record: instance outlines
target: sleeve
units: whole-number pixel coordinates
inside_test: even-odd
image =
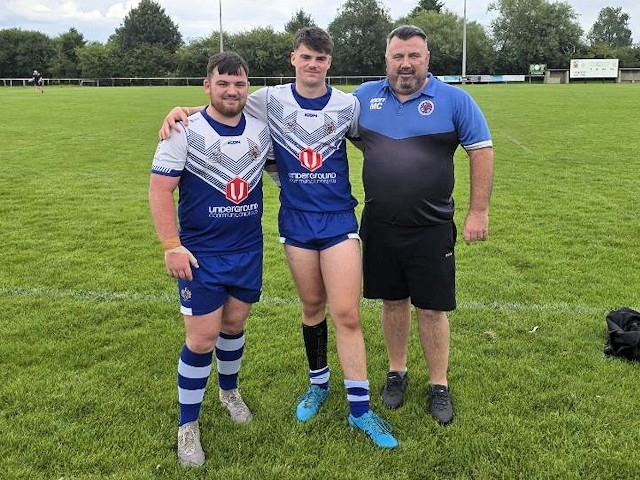
[[[353,118],[352,116],[350,128],[347,134],[347,138],[355,140],[359,140],[359,129],[358,129],[360,113],[360,103],[357,97],[353,95],[354,105],[353,103],[354,109]]]
[[[475,101],[467,92],[461,91],[462,95],[458,98],[455,115],[455,124],[459,139],[460,145],[466,150],[472,150],[489,147],[493,146],[492,140],[488,124],[484,115]]]
[[[268,91],[269,87],[264,87],[252,93],[248,98],[245,107],[245,111],[250,115],[266,123],[267,123],[267,107]]]
[[[184,168],[187,157],[187,127],[180,123],[181,129],[180,133],[174,133],[168,138],[159,142],[154,155],[151,168],[151,173],[175,177],[180,177]]]

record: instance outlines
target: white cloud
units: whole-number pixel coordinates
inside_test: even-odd
[[[54,14],[59,15],[63,18],[69,20],[76,20],[80,22],[89,22],[97,20],[101,20],[102,16],[99,10],[94,9],[89,11],[83,11],[78,8],[75,3],[71,2],[65,2],[60,5],[57,10]]]
[[[138,6],[139,0],[130,1],[123,3],[122,2],[114,4],[108,7],[105,14],[105,18],[111,20],[116,20],[121,21],[128,14],[130,10]]]

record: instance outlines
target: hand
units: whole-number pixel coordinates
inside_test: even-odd
[[[193,280],[191,265],[195,268],[199,268],[197,260],[189,250],[181,245],[164,251],[164,254],[167,273],[171,277],[190,280]]]
[[[488,212],[471,211],[470,209],[465,219],[463,230],[463,238],[466,244],[470,244],[477,241],[486,241],[488,237],[488,222],[489,224]]]
[[[174,107],[167,115],[164,120],[162,125],[159,131],[159,136],[161,140],[165,140],[169,138],[171,134],[172,129],[179,133],[181,130],[177,122],[181,121],[184,125],[188,125],[188,116],[184,110],[180,107]]]

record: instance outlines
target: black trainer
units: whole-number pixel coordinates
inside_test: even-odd
[[[454,420],[454,411],[449,388],[446,386],[429,384],[430,407],[431,415],[441,425],[448,425]]]
[[[404,393],[406,389],[408,381],[408,372],[406,372],[402,375],[396,371],[390,371],[387,376],[386,382],[381,393],[382,403],[389,408],[396,409],[403,405],[404,399]]]

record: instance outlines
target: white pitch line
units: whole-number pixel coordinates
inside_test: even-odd
[[[91,302],[126,302],[130,301],[153,302],[177,302],[177,294],[161,293],[117,292],[104,291],[66,290],[50,288],[39,288],[5,287],[0,289],[0,297],[19,298],[41,298],[62,299],[66,298],[84,300]],[[472,300],[460,300],[457,307],[462,310],[481,310],[523,312],[545,312],[565,314],[604,314],[611,308],[582,305],[573,305],[566,303],[533,304],[517,302],[484,302]],[[259,302],[272,305],[286,305],[299,304],[298,297],[286,297],[286,298],[263,295]],[[362,299],[362,306],[366,308],[379,308],[382,301],[376,300]]]
[[[533,150],[528,147],[520,142],[515,138],[503,132],[501,133],[510,141],[516,145],[528,154],[534,154]]]

